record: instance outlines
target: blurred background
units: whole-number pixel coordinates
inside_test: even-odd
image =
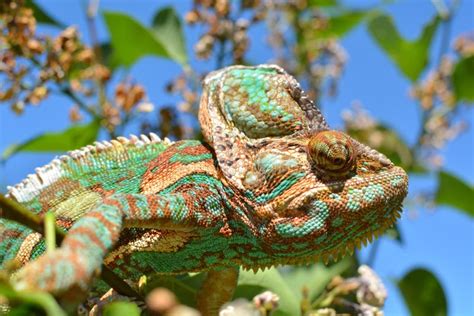
[[[7,185],[15,184],[60,153],[119,135],[154,131],[161,136],[176,139],[200,137],[196,116],[203,77],[210,71],[234,64],[276,63],[295,75],[322,111],[333,128],[345,130],[358,139],[385,154],[410,173],[410,190],[401,219],[395,228],[357,253],[344,270],[349,276],[361,264],[369,264],[380,277],[389,294],[383,309],[387,315],[474,315],[474,277],[474,140],[472,131],[474,92],[474,1],[441,0],[423,1],[262,0],[112,1],[7,0],[2,2],[0,22],[0,191],[5,192]],[[322,290],[330,278],[305,279],[319,286],[308,300],[313,300],[325,294]],[[308,267],[279,272],[288,279],[300,272],[307,277],[311,276]],[[301,301],[304,297],[294,288],[296,298]],[[290,280],[288,284],[303,284]]]

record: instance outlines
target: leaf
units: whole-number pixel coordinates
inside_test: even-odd
[[[297,293],[297,298],[299,302],[302,298],[302,290],[304,286],[308,291],[308,297],[310,301],[312,301],[323,292],[324,289],[333,277],[340,275],[351,267],[351,258],[344,258],[344,259],[328,267],[321,263],[315,264],[309,267],[297,267],[287,273],[283,274],[283,278],[287,282],[293,293]]]
[[[307,7],[316,7],[331,6],[335,6],[339,3],[338,2],[337,0],[309,0],[307,5],[309,6]]]
[[[384,14],[379,14],[370,19],[368,25],[369,32],[375,41],[395,63],[401,72],[412,81],[416,81],[429,62],[429,50],[434,35],[440,22],[440,17],[436,16],[424,26],[422,33],[416,40],[411,41],[403,38],[397,29],[391,16]]]
[[[474,102],[474,55],[461,59],[455,66],[452,76],[452,83],[454,90],[455,95],[457,100],[459,101]]]
[[[167,43],[164,43],[158,38],[147,28],[133,18],[125,14],[119,12],[105,11],[103,15],[111,37],[111,44],[113,48],[113,62],[128,68],[141,58],[148,55],[153,55],[172,59],[178,62],[182,62],[174,57],[177,57],[169,53],[166,47]]]
[[[438,187],[436,195],[435,200],[438,204],[442,204],[450,206],[458,209],[463,211],[469,215],[474,217],[474,187],[466,183],[454,175],[449,173],[445,171],[440,171],[438,175]]]
[[[46,133],[31,139],[23,143],[10,146],[2,153],[2,160],[5,160],[17,152],[62,152],[79,148],[92,143],[97,137],[100,127],[99,121],[92,121],[91,123],[83,125],[76,125],[69,128],[64,131],[55,133]]]
[[[267,270],[254,273],[250,271],[246,271],[241,269],[238,282],[238,286],[234,295],[235,298],[244,297],[251,300],[256,294],[269,290],[278,295],[280,299],[278,309],[271,315],[278,316],[284,316],[299,315],[300,311],[299,302],[294,292],[283,279],[279,271],[275,268],[271,268]]]
[[[157,12],[153,19],[152,28],[153,33],[163,44],[170,56],[181,64],[187,64],[187,58],[184,35],[180,18],[172,7],[165,7]]]
[[[15,291],[10,285],[3,281],[0,281],[0,298],[4,297],[10,302],[12,303],[12,307],[8,314],[11,315],[26,315],[45,314],[49,316],[66,316],[66,314],[57,303],[55,299],[47,292]],[[42,314],[38,309],[45,311]]]
[[[398,286],[403,296],[412,316],[423,316],[427,315],[438,316],[442,316],[447,314],[447,301],[442,287],[436,276],[426,269],[420,268],[416,268],[407,273],[398,283]]]
[[[123,302],[115,302],[108,304],[104,307],[103,315],[106,316],[140,316],[140,310],[136,304],[131,302],[127,302],[121,301]]]
[[[340,38],[344,36],[363,21],[363,20],[371,11],[354,10],[338,14],[339,15],[330,16],[328,20],[328,27],[316,33],[318,37],[330,37],[334,36]]]
[[[65,28],[65,25],[59,22],[55,19],[53,18],[45,11],[33,1],[31,0],[26,0],[25,3],[26,6],[31,8],[38,23],[51,25],[56,27]]]

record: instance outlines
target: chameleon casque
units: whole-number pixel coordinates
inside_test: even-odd
[[[0,218],[0,261],[3,269],[8,261],[15,260],[23,266],[11,277],[17,289],[39,289],[48,291],[59,297],[80,297],[79,293],[85,293],[97,275],[102,262],[124,279],[137,279],[140,275],[155,272],[169,274],[208,271],[197,301],[198,307],[204,315],[215,315],[222,304],[231,298],[237,281],[239,267],[254,269],[285,264],[298,264],[338,258],[376,236],[392,225],[400,215],[402,202],[407,193],[408,178],[403,169],[395,166],[382,154],[360,143],[344,133],[330,129],[319,110],[302,90],[295,79],[278,66],[262,65],[256,67],[234,66],[210,73],[205,79],[200,106],[199,119],[205,141],[186,140],[174,142],[159,139],[155,134],[98,142],[55,159],[19,184],[10,188],[7,195],[40,216],[54,211],[57,224],[69,232],[60,247],[46,254],[42,235],[12,221]]]

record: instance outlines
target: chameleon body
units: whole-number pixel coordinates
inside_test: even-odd
[[[60,248],[45,254],[45,242],[40,234],[11,221],[0,219],[0,261],[3,266],[13,259],[23,265],[12,278],[17,289],[43,289],[61,297],[70,297],[71,293],[86,292],[103,262],[123,278],[132,279],[151,272],[174,274],[203,271],[208,273],[198,297],[198,306],[204,315],[216,314],[220,305],[232,297],[240,267],[253,269],[285,264],[309,263],[321,259],[336,259],[383,232],[398,218],[407,189],[407,174],[400,168],[395,166],[384,156],[342,133],[330,129],[318,109],[301,89],[297,81],[277,65],[262,65],[254,67],[233,66],[209,74],[204,81],[199,117],[205,141],[186,140],[173,143],[159,138],[155,135],[125,138],[95,144],[72,152],[39,169],[19,185],[9,188],[8,196],[42,217],[47,212],[54,212],[59,226],[69,231]]]

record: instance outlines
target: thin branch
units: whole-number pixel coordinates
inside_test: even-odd
[[[366,264],[369,266],[373,266],[373,265],[375,261],[376,255],[379,248],[380,243],[380,239],[379,238],[375,240],[370,250],[368,258]]]
[[[103,118],[99,115],[84,103],[72,90],[69,86],[62,86],[59,91],[64,95],[67,96],[73,100],[79,108],[91,115],[93,118],[97,119],[101,119]]]
[[[457,6],[457,1],[453,2],[452,8],[448,8],[442,0],[432,0],[432,2],[439,15],[442,19],[441,26],[442,30],[440,47],[436,62],[436,69],[441,65],[443,56],[448,52],[450,43],[451,33],[451,25]],[[431,117],[431,113],[434,109],[434,107],[429,110],[423,110],[420,106],[421,112],[421,126],[418,137],[416,143],[411,147],[411,151],[414,157],[417,157],[420,152],[420,149],[422,144],[422,140],[425,135],[427,131],[425,127],[428,119]],[[412,163],[415,164],[416,162],[415,158]]]
[[[7,198],[0,194],[0,205],[1,211],[0,213],[3,218],[15,221],[43,235],[44,235],[44,225],[43,220],[37,215],[31,212],[19,203]],[[101,266],[101,278],[120,294],[141,299],[140,295],[123,280],[114,273],[114,272],[104,265]],[[56,237],[56,242],[58,245],[62,242],[66,235],[65,231],[56,225],[54,225],[54,230]]]
[[[94,59],[96,63],[103,63],[103,53],[99,42],[98,35],[96,20],[97,13],[99,5],[100,0],[91,0],[87,1],[83,0],[86,13],[86,17],[87,25],[91,43],[94,53]],[[99,90],[99,105],[102,109],[106,102],[106,88],[104,83],[101,79],[96,80]]]
[[[218,44],[219,45],[218,49],[218,53],[216,59],[216,69],[220,69],[223,68],[224,64],[225,54],[225,43],[226,43],[225,39],[219,39]]]

